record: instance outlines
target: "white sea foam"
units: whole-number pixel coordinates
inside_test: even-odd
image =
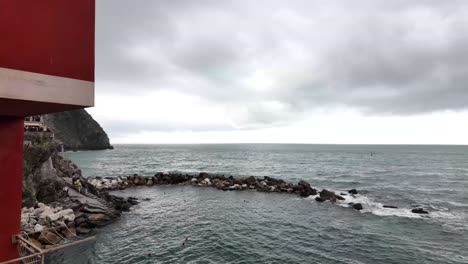
[[[447,201],[447,203],[453,206],[458,207],[468,207],[468,204],[461,203],[453,201]]]
[[[463,219],[463,222],[466,218],[465,214],[463,213],[453,213],[445,211],[433,211],[435,212],[431,212],[431,217],[436,218],[447,219],[454,220],[458,220],[460,223]]]
[[[350,195],[344,196],[345,200],[340,202],[339,205],[349,207],[348,203],[361,203],[364,209],[359,212],[363,213],[369,213],[380,216],[394,216],[412,218],[420,218],[422,215],[412,213],[410,208],[384,208],[382,203],[376,202],[364,195],[359,194],[354,196]]]
[[[374,215],[381,216],[393,216],[411,218],[427,218],[447,220],[454,220],[458,222],[463,221],[467,218],[467,215],[463,213],[459,213],[449,212],[449,208],[438,207],[430,205],[429,204],[429,208],[433,209],[429,215],[412,213],[411,210],[414,208],[384,208],[384,204],[377,202],[366,196],[361,194],[356,195],[341,195],[346,199],[341,201],[339,199],[335,204],[342,207],[351,207],[350,203],[361,203],[364,209],[359,212],[364,213],[370,213]],[[316,195],[314,196],[310,196],[306,199],[312,200],[316,200],[314,199],[320,195]],[[335,193],[339,194],[339,191],[334,191]]]
[[[341,195],[346,199],[341,201],[339,199],[335,204],[344,207],[351,207],[348,203],[361,203],[364,209],[359,212],[364,213],[370,213],[379,216],[394,216],[412,218],[416,218],[427,217],[427,215],[423,215],[417,214],[411,212],[412,208],[384,208],[382,203],[376,202],[364,195],[359,194],[357,195]],[[307,198],[314,201],[316,196],[317,198],[319,195],[310,196]],[[335,193],[339,194],[339,191],[335,191]]]

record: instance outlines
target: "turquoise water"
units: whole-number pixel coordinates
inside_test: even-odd
[[[117,145],[115,150],[88,152],[70,152],[65,154],[80,166],[85,176],[112,176],[132,174],[152,175],[156,172],[176,170],[187,172],[204,171],[237,175],[271,176],[291,181],[305,179],[318,188],[326,188],[338,191],[356,188],[363,193],[352,201],[363,203],[365,210],[359,212],[343,206],[321,203],[287,194],[260,193],[251,191],[237,192],[225,192],[214,189],[188,186],[157,186],[126,190],[117,194],[152,198],[134,207],[117,222],[98,231],[97,243],[55,254],[49,263],[468,263],[468,226],[467,222],[468,202],[468,146],[370,146],[348,145],[290,145],[238,144],[233,145]],[[410,213],[411,207],[422,206],[431,212],[428,217]],[[382,204],[395,205],[400,209],[384,209]]]

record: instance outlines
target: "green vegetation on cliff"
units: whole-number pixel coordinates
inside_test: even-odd
[[[106,133],[98,123],[93,119],[91,115],[82,109],[71,111],[45,115],[45,121],[47,125],[54,133],[57,140],[61,141],[67,150],[88,150],[109,149],[113,148],[110,144],[109,139]]]

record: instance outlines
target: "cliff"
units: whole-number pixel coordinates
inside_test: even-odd
[[[70,111],[45,115],[45,123],[55,135],[55,138],[64,144],[65,149],[70,150],[88,150],[111,149],[113,148],[106,133],[102,128],[85,109]]]
[[[61,198],[62,190],[64,183],[60,177],[69,176],[74,173],[79,175],[82,173],[75,164],[61,158],[58,154],[57,149],[59,145],[47,135],[36,133],[25,133],[25,141],[23,150],[24,154],[23,163],[23,191],[22,200],[23,206],[29,207],[34,206],[37,202],[48,203],[55,202]]]
[[[23,187],[22,202],[23,206],[21,218],[21,230],[30,234],[30,238],[38,246],[42,248],[52,245],[56,245],[65,239],[73,239],[78,235],[86,235],[94,228],[104,226],[118,219],[122,211],[128,211],[131,206],[139,202],[134,198],[123,198],[112,195],[87,183],[86,179],[81,176],[81,170],[72,162],[61,157],[57,150],[60,144],[51,138],[51,133],[25,132],[23,170]],[[83,184],[81,188],[72,183],[72,176],[76,176]],[[55,232],[45,231],[53,227]],[[68,186],[68,190],[63,188]]]

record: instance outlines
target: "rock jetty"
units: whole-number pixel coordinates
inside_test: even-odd
[[[152,176],[143,176],[135,174],[129,176],[107,177],[97,177],[87,178],[87,183],[98,190],[106,192],[116,190],[123,190],[132,187],[143,186],[166,185],[190,185],[198,187],[209,187],[218,189],[224,191],[242,191],[247,190],[263,192],[267,192],[286,193],[306,197],[312,196],[318,202],[323,202],[328,201],[332,203],[342,202],[346,201],[345,196],[349,195],[355,198],[358,194],[358,190],[354,189],[349,190],[345,193],[338,194],[332,191],[325,189],[320,191],[313,187],[309,182],[302,180],[296,184],[267,176],[263,177],[247,176],[249,177],[238,177],[202,172],[198,174],[189,174],[177,172],[159,172]],[[363,204],[359,203],[348,203],[349,207],[359,211],[365,209]],[[428,211],[419,209],[417,210],[412,210],[413,213],[424,214]],[[397,209],[396,206],[385,205],[385,208]]]
[[[306,181],[301,181],[296,184],[290,183],[283,180],[266,176],[261,178],[252,176],[236,178],[232,176],[227,176],[207,173],[203,172],[196,175],[173,172],[159,172],[152,176],[143,176],[137,175],[113,177],[96,177],[87,179],[87,183],[91,185],[98,190],[103,191],[121,190],[136,186],[171,185],[179,184],[186,185],[191,185],[201,187],[212,187],[223,191],[246,190],[254,190],[262,192],[276,192],[296,194],[302,197],[316,196],[319,192],[315,189]],[[326,190],[327,194],[326,200],[332,199],[337,196],[342,197]]]

